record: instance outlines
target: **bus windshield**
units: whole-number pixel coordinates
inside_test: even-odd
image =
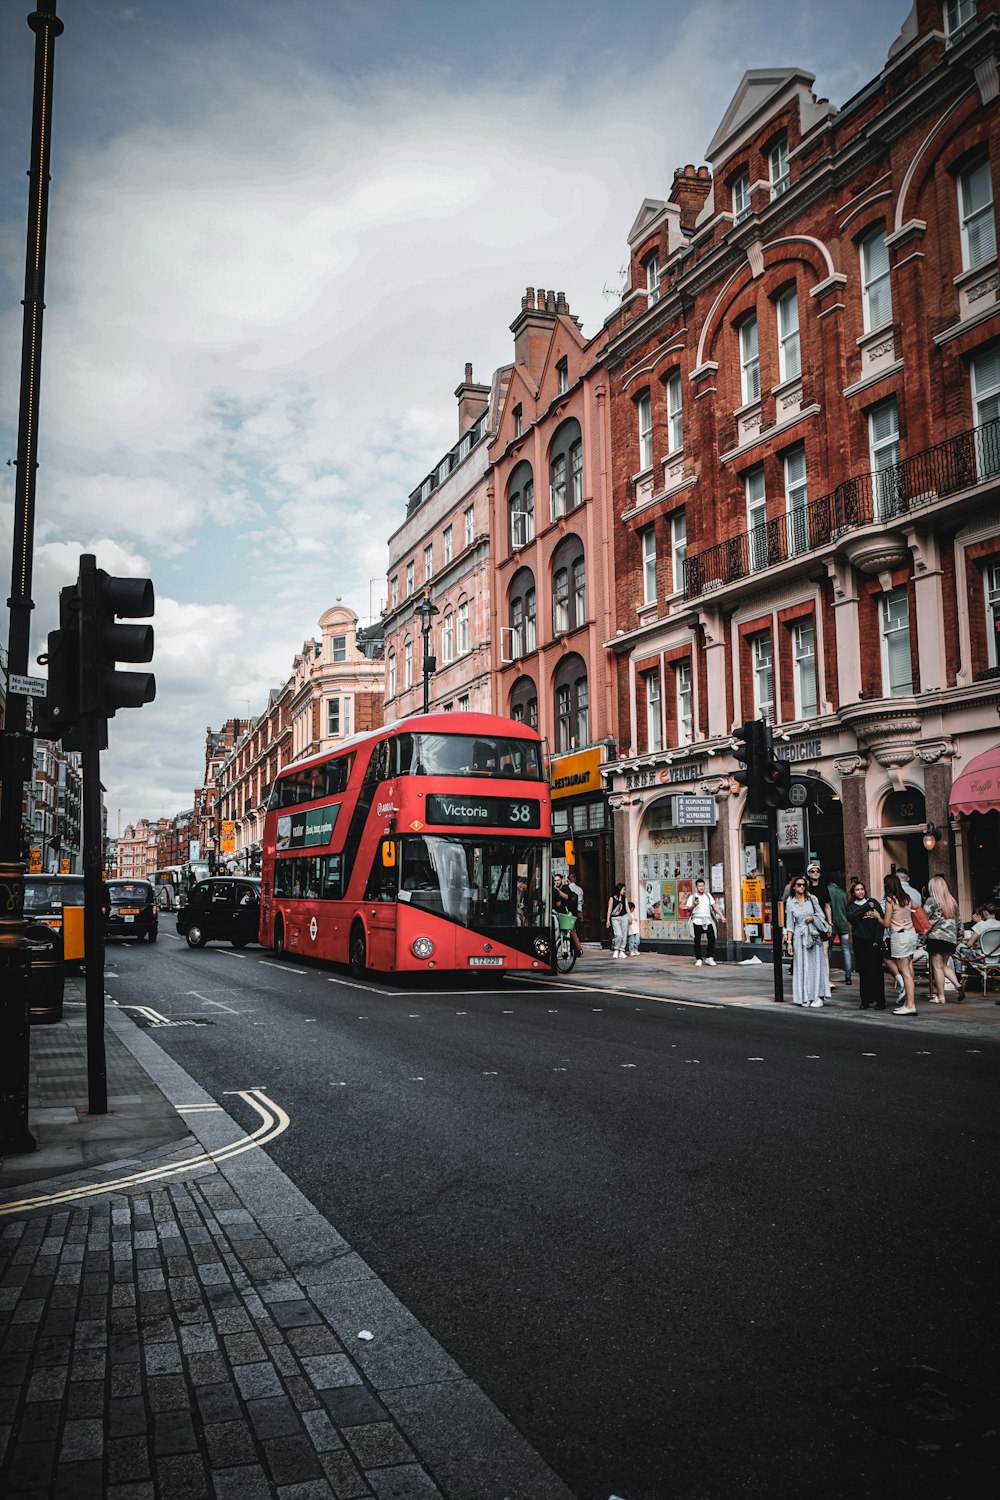
[[[540,742],[503,736],[419,733],[399,735],[397,742],[397,774],[485,777],[499,779],[523,779],[540,781],[545,779]]]
[[[399,899],[426,911],[441,914],[466,927],[490,928],[540,927],[546,924],[546,858],[549,852],[544,845],[504,839],[481,839],[434,835],[403,837]]]

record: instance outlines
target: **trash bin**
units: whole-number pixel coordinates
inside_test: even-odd
[[[29,981],[29,1018],[31,1024],[55,1024],[63,1019],[64,973],[62,933],[36,921],[28,924],[24,935],[30,958]]]

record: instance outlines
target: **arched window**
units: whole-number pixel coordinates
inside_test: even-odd
[[[549,451],[550,519],[555,520],[582,502],[583,496],[582,438],[580,423],[575,419],[568,419],[555,431]]]
[[[413,667],[412,642],[408,636],[404,641],[404,688],[408,689],[412,687],[413,681]]]
[[[552,630],[556,636],[578,628],[586,622],[586,577],[584,547],[581,538],[574,534],[564,538],[554,552],[552,559]]]
[[[457,648],[459,656],[470,651],[469,630],[469,600],[461,600],[458,605],[457,618]]]
[[[396,655],[394,651],[390,651],[387,660],[387,695],[390,700],[396,696]]]
[[[533,472],[530,465],[525,459],[515,466],[508,483],[508,503],[509,543],[511,550],[527,545],[534,538],[535,528]]]
[[[537,730],[538,724],[538,703],[537,690],[534,680],[525,674],[517,679],[511,691],[509,703],[510,717],[517,722],[528,724]]]
[[[561,753],[578,748],[589,743],[589,696],[586,664],[580,655],[572,653],[564,657],[558,666],[554,679],[554,713],[556,749]]]
[[[507,660],[516,660],[534,651],[537,644],[536,617],[536,594],[534,576],[530,568],[520,568],[512,580],[508,597],[510,642],[509,652],[501,655]]]
[[[442,626],[442,658],[445,663],[450,663],[454,656],[454,613],[450,610],[445,614]]]

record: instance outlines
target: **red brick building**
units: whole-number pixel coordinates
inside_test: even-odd
[[[586,893],[583,929],[588,938],[601,935],[599,913],[606,905],[609,861],[607,811],[599,767],[608,757],[614,731],[614,662],[605,644],[615,625],[613,559],[608,532],[611,516],[607,376],[602,363],[606,334],[585,338],[562,293],[528,289],[513,325],[514,359],[491,447],[491,556],[493,560],[493,711],[534,725],[553,749],[553,805],[555,834],[572,834],[577,858],[576,877]],[[553,868],[567,868],[557,857]]]
[[[1000,883],[999,813],[949,814],[952,780],[999,739],[1000,674],[995,623],[1000,616],[1000,309],[993,186],[1000,163],[998,0],[917,0],[879,76],[839,108],[814,95],[810,73],[759,69],[746,73],[707,150],[708,167],[680,169],[667,200],[646,200],[630,234],[630,284],[607,342],[616,525],[618,756],[604,770],[618,818],[617,871],[638,898],[645,936],[665,942],[687,936],[677,908],[699,870],[726,899],[730,936],[755,941],[764,935],[747,878],[767,872],[765,833],[729,791],[732,727],[756,715],[772,718],[780,751],[810,776],[810,808],[785,825],[781,878],[816,854],[829,874],[860,875],[880,890],[883,874],[905,864],[916,881],[947,872],[968,909]],[[705,797],[718,825],[684,822],[707,808],[671,801],[679,793]]]

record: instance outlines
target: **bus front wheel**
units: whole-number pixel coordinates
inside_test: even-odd
[[[367,965],[366,938],[363,925],[359,922],[352,927],[349,952],[349,966],[351,974],[356,978],[362,978],[366,975]]]
[[[285,935],[283,921],[280,917],[275,921],[274,936],[274,941],[273,945],[276,956],[280,958],[285,956]]]

